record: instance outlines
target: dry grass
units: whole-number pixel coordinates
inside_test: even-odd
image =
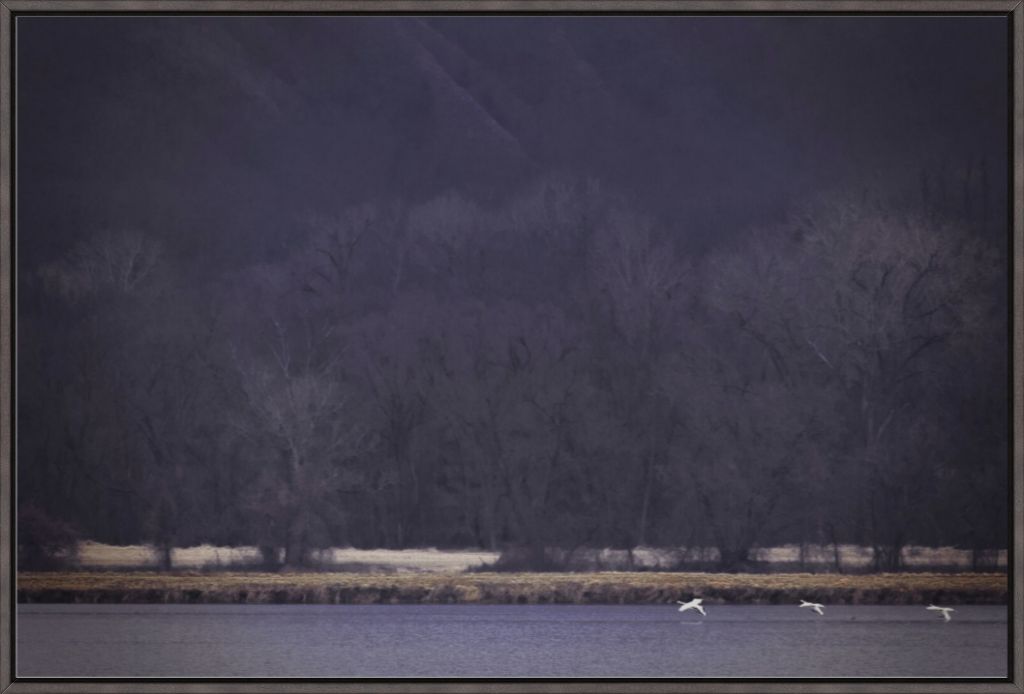
[[[312,562],[319,569],[340,571],[357,570],[371,572],[455,572],[481,568],[498,561],[499,553],[480,550],[440,550],[433,548],[397,550],[363,550],[348,547],[324,549],[313,553]],[[577,571],[632,570],[674,570],[687,563],[695,570],[702,564],[711,565],[718,560],[718,552],[713,548],[668,548],[636,547],[632,553],[619,549],[583,548],[561,554],[566,568]],[[854,545],[825,546],[807,544],[803,549],[804,566],[799,566],[801,551],[797,544],[753,550],[751,560],[775,566],[775,570],[830,569],[837,550],[844,569],[853,571],[868,569],[873,561],[872,549]],[[172,564],[176,570],[206,569],[219,570],[241,570],[258,568],[263,561],[258,548],[249,546],[234,547],[202,545],[172,550]],[[153,547],[141,545],[116,546],[86,541],[78,545],[76,567],[83,569],[155,569],[159,564],[158,554]],[[954,570],[970,569],[972,564],[970,551],[948,547],[934,548],[910,546],[903,549],[903,565],[909,568],[923,570],[944,568]],[[991,557],[993,567],[1006,568],[1007,552],[1002,550]]]
[[[314,552],[312,558],[314,565],[325,568],[357,567],[389,569],[396,572],[407,571],[428,571],[458,572],[496,561],[499,556],[496,552],[440,550],[433,548],[398,550],[363,550],[351,548],[331,548]],[[155,568],[159,565],[158,553],[153,547],[142,545],[117,546],[88,541],[79,544],[77,552],[77,566],[83,569],[118,569],[123,570]],[[201,545],[187,548],[173,548],[172,553],[172,565],[177,569],[222,569],[257,567],[263,562],[258,548],[249,546],[231,547]]]
[[[557,573],[430,573],[408,574],[302,573],[226,573],[68,572],[68,573],[19,573],[17,585],[19,602],[71,602],[294,603],[510,603],[533,604],[556,603],[663,603],[699,595],[710,603],[783,603],[806,599],[831,603],[864,604],[913,604],[932,601],[950,603],[1005,603],[1007,596],[1006,574],[881,574],[859,575],[815,574],[732,574],[641,572]]]

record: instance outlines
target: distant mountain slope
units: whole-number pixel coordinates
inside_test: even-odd
[[[493,17],[233,18],[27,18],[19,24],[19,212],[25,258],[52,258],[84,231],[114,226],[143,228],[205,262],[232,263],[275,254],[295,240],[306,216],[368,199],[423,200],[454,188],[481,200],[502,200],[542,174],[554,171],[597,178],[635,198],[646,211],[678,229],[695,247],[708,246],[742,226],[776,217],[792,202],[835,187],[915,185],[922,167],[962,167],[969,157],[986,158],[993,172],[1005,170],[1005,37],[984,19],[951,21],[737,18]]]

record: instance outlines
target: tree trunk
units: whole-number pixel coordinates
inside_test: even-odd
[[[834,566],[837,573],[841,574],[842,571],[839,548],[834,525],[829,522],[827,526],[833,550],[833,556]]]
[[[892,541],[882,545],[877,545],[873,548],[874,552],[874,563],[876,571],[895,572],[899,571],[902,567],[901,558],[903,543],[900,541]]]
[[[289,523],[285,549],[284,568],[299,568],[307,565],[305,527],[304,517],[300,511],[295,510]]]
[[[719,547],[720,558],[719,563],[719,568],[724,571],[731,572],[735,572],[740,570],[744,567],[748,560],[749,552],[749,548],[743,547]]]
[[[261,545],[259,548],[262,562],[262,566],[265,570],[272,571],[280,570],[281,566],[278,554],[278,548],[271,545]]]
[[[644,469],[644,484],[641,505],[641,510],[640,514],[636,545],[641,546],[646,545],[646,534],[648,523],[649,508],[652,491],[653,477],[653,464],[651,460],[651,456],[647,456],[647,460]]]
[[[170,542],[160,543],[158,550],[159,567],[161,571],[170,571],[172,568],[172,547]]]

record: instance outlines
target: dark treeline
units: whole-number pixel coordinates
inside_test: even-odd
[[[783,543],[856,543],[874,547],[877,569],[899,569],[900,549],[910,543],[988,549],[1007,544],[1006,255],[985,243],[988,211],[970,204],[970,180],[957,204],[935,204],[926,179],[914,203],[839,196],[808,203],[777,224],[737,234],[708,253],[686,254],[677,230],[593,182],[551,178],[504,204],[488,206],[454,192],[415,206],[380,200],[310,220],[289,251],[272,260],[201,281],[157,239],[129,229],[83,236],[59,261],[20,269],[18,337],[18,479],[22,542],[46,523],[97,541],[174,547],[205,542],[285,550],[285,564],[301,565],[312,548],[351,544],[358,547],[471,546],[541,553],[544,547],[715,546],[725,570],[742,566],[751,547]]]

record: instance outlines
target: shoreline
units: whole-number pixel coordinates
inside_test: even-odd
[[[17,603],[151,604],[156,603],[217,604],[660,604],[699,595],[709,604],[784,604],[802,599],[833,604],[1007,604],[1008,576],[1000,573],[801,574],[733,574],[666,572],[516,573],[436,573],[380,574],[325,572],[294,573],[104,572],[39,572],[17,574]]]

